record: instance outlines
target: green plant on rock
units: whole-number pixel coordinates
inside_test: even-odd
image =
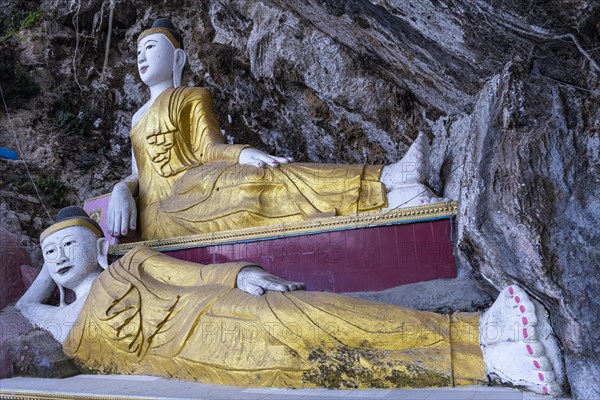
[[[61,114],[58,119],[58,125],[63,131],[65,133],[69,135],[83,136],[88,128],[88,123],[86,113],[80,111],[77,115],[70,111],[68,111]]]
[[[7,45],[11,39],[15,38],[20,40],[19,32],[25,30],[30,29],[38,25],[45,17],[50,16],[51,13],[43,9],[38,9],[26,11],[12,8],[14,9],[9,10],[8,26],[4,34],[0,38],[0,45]]]
[[[38,188],[39,192],[45,196],[49,201],[52,205],[57,206],[62,204],[63,198],[64,193],[66,188],[63,182],[55,178],[51,177],[41,177],[34,180],[35,183]]]
[[[41,20],[44,15],[45,14],[43,10],[39,9],[37,10],[29,11],[26,15],[24,19],[20,21],[19,26],[19,30],[23,30],[28,29],[33,26],[38,24]]]

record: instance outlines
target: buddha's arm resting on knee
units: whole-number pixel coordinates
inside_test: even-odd
[[[42,326],[57,310],[57,307],[44,304],[54,292],[57,286],[51,277],[45,264],[32,284],[15,305],[16,309],[31,322],[38,327]]]
[[[217,120],[210,94],[206,89],[198,88],[194,90],[180,91],[175,91],[175,98],[170,103],[169,117],[177,128],[179,134],[175,136],[176,141],[180,140],[187,144],[179,147],[184,149],[188,147],[194,157],[202,163],[217,161],[238,161],[240,151],[250,146],[244,145],[232,145],[226,143]]]
[[[306,289],[303,283],[289,281],[266,272],[258,265],[248,262],[231,262],[216,264],[201,264],[175,259],[147,248],[140,247],[133,253],[118,260],[115,264],[128,268],[135,263],[130,263],[130,257],[134,257],[139,260],[145,260],[141,262],[144,274],[165,283],[181,286],[197,286],[211,284],[215,284],[239,289],[255,296],[260,296],[267,290],[283,292]]]
[[[137,219],[137,209],[134,197],[138,192],[138,188],[139,184],[137,164],[134,156],[132,153],[132,174],[116,184],[113,189],[109,203],[108,209],[109,215],[108,227],[110,232],[113,236],[126,235],[130,229],[135,230]]]
[[[231,262],[216,264],[200,264],[188,261],[179,260],[157,252],[148,248],[141,247],[136,250],[123,257],[115,262],[125,268],[130,268],[137,263],[130,262],[132,259],[136,259],[143,269],[143,273],[159,281],[178,286],[198,286],[214,284],[235,288],[237,275],[243,268],[255,265],[248,262]],[[143,260],[140,264],[138,260]]]
[[[158,280],[182,286],[216,284],[239,289],[255,296],[261,295],[268,290],[281,292],[306,289],[303,283],[293,282],[280,278],[265,271],[260,266],[247,262],[231,262],[216,264],[200,264],[179,260],[160,254],[156,254],[151,262],[145,263],[143,272]]]
[[[247,145],[236,145],[226,144],[217,121],[210,94],[207,90],[193,92],[192,97],[183,101],[176,118],[180,131],[189,125],[193,131],[190,138],[194,152],[202,163],[224,160],[236,161],[242,164],[254,165],[260,167],[267,165],[276,167],[280,164],[291,162],[291,158],[273,156]]]

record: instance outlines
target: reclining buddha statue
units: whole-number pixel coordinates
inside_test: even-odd
[[[297,388],[308,387],[348,388],[449,386],[486,383],[488,378],[529,389],[539,393],[561,394],[561,354],[544,309],[516,284],[503,290],[491,308],[482,313],[455,313],[449,316],[363,300],[333,293],[305,291],[302,284],[281,279],[250,263],[244,262],[204,265],[178,260],[145,247],[137,247],[109,266],[107,262],[108,243],[97,223],[78,207],[69,207],[59,212],[56,222],[43,232],[40,239],[45,264],[36,280],[15,306],[36,326],[49,331],[63,346],[64,352],[89,369],[98,373],[155,375],[186,380],[235,385]],[[55,292],[57,285],[62,296],[59,306],[44,305],[44,300]],[[65,288],[74,291],[76,299],[69,304],[63,300]]]
[[[160,19],[138,36],[137,63],[141,79],[150,89],[150,100],[135,113],[132,120],[131,140],[133,149],[132,174],[114,186],[109,204],[109,230],[113,236],[126,235],[130,229],[137,229],[142,240],[159,239],[266,225],[303,221],[309,218],[348,215],[364,211],[385,209],[447,201],[436,197],[423,183],[427,174],[429,151],[427,139],[422,133],[399,162],[386,166],[317,164],[294,163],[290,158],[272,156],[246,145],[226,144],[218,124],[209,93],[205,88],[181,87],[181,76],[186,60],[182,38],[169,20]]]

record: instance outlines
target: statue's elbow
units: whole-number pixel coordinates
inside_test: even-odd
[[[22,296],[15,304],[15,309],[16,309],[21,312],[28,306],[29,302]]]
[[[14,307],[23,314],[28,309],[40,304],[43,304],[40,302],[36,303],[28,294],[27,292],[16,302]]]

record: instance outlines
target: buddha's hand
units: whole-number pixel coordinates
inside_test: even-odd
[[[270,155],[264,152],[254,148],[247,148],[242,150],[239,157],[239,164],[244,165],[253,165],[259,167],[263,167],[266,165],[273,167],[277,167],[282,164],[293,162],[293,159],[289,157],[278,157]]]
[[[302,283],[289,281],[278,277],[263,270],[263,268],[250,266],[244,268],[238,273],[237,280],[237,287],[241,290],[255,296],[259,296],[265,293],[266,290],[273,291],[282,292],[298,290],[305,290],[305,285]]]
[[[135,200],[126,184],[119,182],[114,186],[108,206],[108,226],[110,234],[115,237],[127,235],[129,229],[136,230],[137,212]]]

